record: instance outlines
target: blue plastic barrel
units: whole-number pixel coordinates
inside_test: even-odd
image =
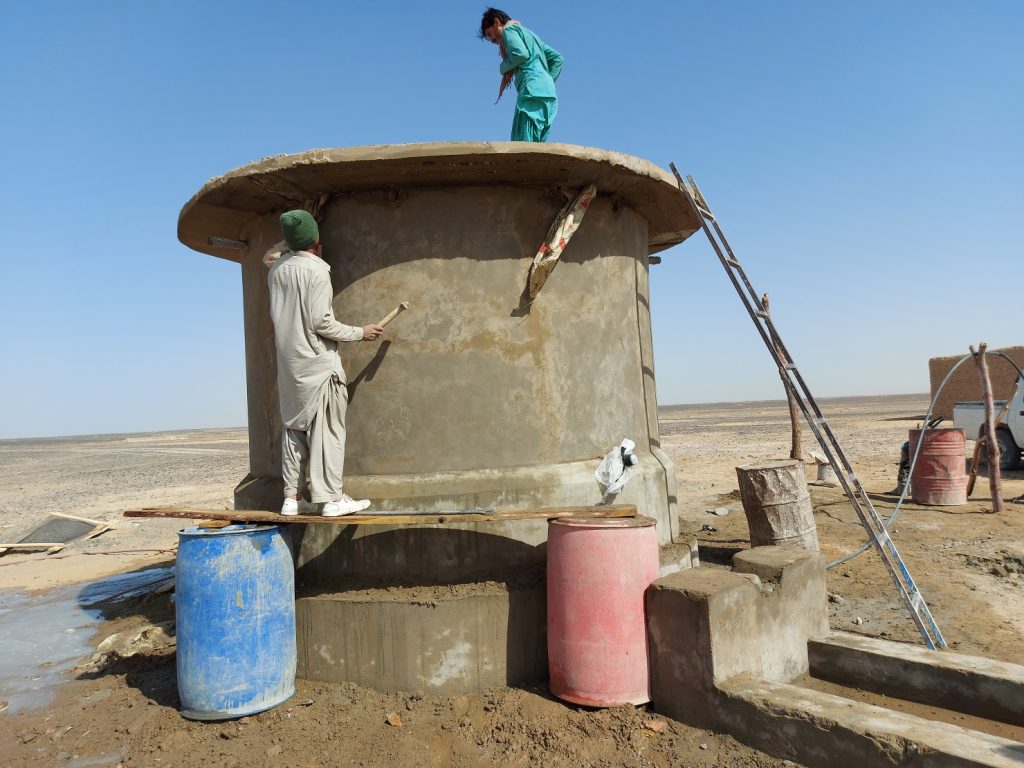
[[[294,574],[291,554],[279,528],[275,526],[233,525],[218,529],[191,527],[180,531],[176,573],[177,676],[182,715],[190,719],[213,720],[235,718],[269,709],[292,697],[295,689],[296,653]]]

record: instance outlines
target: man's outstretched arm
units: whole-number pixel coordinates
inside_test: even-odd
[[[317,274],[311,281],[310,289],[310,314],[312,326],[315,333],[321,337],[339,342],[358,341],[364,339],[364,329],[360,327],[347,325],[339,322],[334,315],[332,303],[332,293],[329,280]]]

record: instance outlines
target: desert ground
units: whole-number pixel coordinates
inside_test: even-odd
[[[687,727],[639,706],[594,710],[562,704],[542,689],[505,689],[478,696],[387,695],[358,687],[299,682],[296,697],[276,709],[234,722],[190,723],[178,715],[172,642],[128,658],[89,665],[91,648],[110,636],[173,620],[173,606],[166,585],[180,523],[174,520],[130,521],[120,515],[127,508],[173,504],[229,509],[232,489],[247,472],[247,436],[244,428],[0,442],[0,541],[15,541],[53,511],[89,517],[117,526],[97,538],[79,541],[54,555],[6,555],[0,559],[0,639],[8,649],[0,679],[0,766],[403,766],[793,766],[740,744],[730,737]],[[890,530],[950,645],[960,651],[1024,664],[1024,505],[1010,503],[1002,515],[992,515],[987,480],[983,474],[969,504],[957,508],[904,505]],[[789,456],[789,415],[783,401],[662,407],[660,414],[661,444],[676,463],[682,534],[698,538],[702,564],[726,568],[733,553],[750,545],[734,467]],[[900,446],[927,408],[926,396],[825,399],[821,405],[881,514],[891,514]],[[908,642],[920,639],[873,551],[828,571],[832,628]],[[856,549],[866,538],[854,512],[837,488],[810,487],[821,548],[830,561]],[[1007,498],[1024,495],[1024,472],[1003,477]],[[103,590],[86,582],[128,571],[134,581],[106,581]],[[49,644],[65,633],[79,645]],[[805,451],[815,441],[804,427]],[[730,512],[722,517],[708,512],[723,506]]]

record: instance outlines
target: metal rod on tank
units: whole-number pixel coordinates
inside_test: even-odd
[[[226,238],[215,236],[208,236],[208,244],[214,246],[226,248],[243,251],[247,250],[248,246],[247,242],[234,239]]]

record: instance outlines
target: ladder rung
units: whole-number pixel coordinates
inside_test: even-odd
[[[794,371],[798,370],[796,365],[792,363],[788,363],[783,366],[785,370],[790,371]]]
[[[766,318],[770,317],[768,313],[762,310],[758,310],[754,309],[754,314],[759,317]]]
[[[740,268],[741,266],[740,262],[734,259],[726,258],[725,260],[729,265],[733,267]]]

